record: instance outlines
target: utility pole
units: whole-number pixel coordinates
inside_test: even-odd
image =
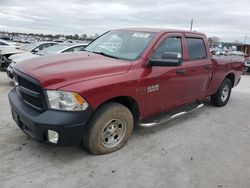
[[[73,37],[75,34],[75,17],[73,15],[73,22],[72,26],[73,28],[72,27],[73,31]]]
[[[244,42],[244,46],[246,44],[247,38],[248,37],[247,34],[246,34]]]
[[[191,19],[190,31],[194,30],[193,29],[193,19]]]

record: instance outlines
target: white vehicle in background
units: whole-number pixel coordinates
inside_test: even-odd
[[[13,76],[13,69],[16,64],[28,59],[35,58],[42,56],[50,55],[54,54],[70,52],[75,52],[84,51],[85,47],[89,44],[87,43],[72,44],[68,43],[69,44],[60,44],[49,47],[42,50],[34,54],[30,53],[25,53],[12,55],[8,58],[12,61],[11,62],[7,69],[7,74],[12,80]]]
[[[8,58],[12,55],[14,54],[29,53],[27,54],[35,53],[39,52],[39,51],[54,45],[59,44],[55,42],[38,42],[36,43],[32,43],[25,45],[21,46],[18,48],[6,48],[1,50],[0,55],[0,68],[4,70],[5,69],[8,67],[11,62],[12,61]]]
[[[16,43],[2,39],[0,39],[0,54],[1,52],[1,51],[14,49],[18,49],[19,47],[20,46]]]
[[[244,71],[243,73],[245,74],[250,73],[250,58],[247,58],[245,62]]]
[[[20,46],[16,43],[2,39],[0,39],[0,50],[2,48],[4,48],[15,47],[13,48],[18,47]]]
[[[227,55],[238,56],[246,56],[246,54],[240,51],[232,51],[227,53],[229,54]]]

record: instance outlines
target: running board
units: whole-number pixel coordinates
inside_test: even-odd
[[[172,111],[162,114],[159,115],[155,117],[145,120],[144,121],[139,123],[139,126],[144,127],[153,127],[159,125],[163,123],[165,123],[171,120],[184,115],[191,112],[203,107],[205,105],[199,101],[198,101],[194,103],[193,103],[183,106],[179,107],[176,109]]]

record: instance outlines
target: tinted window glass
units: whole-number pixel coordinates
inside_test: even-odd
[[[39,51],[40,51],[47,48],[51,46],[53,46],[57,43],[44,43],[46,44],[42,44],[38,46],[38,47],[31,51],[34,51],[32,52]]]
[[[75,52],[84,51],[86,46],[75,46],[77,47],[73,47],[66,50],[63,52]]]
[[[29,43],[31,44],[27,44],[20,47],[20,49],[26,51],[30,51],[37,47],[38,43]]]
[[[74,50],[74,48],[70,48],[64,51],[63,52],[63,53],[68,52],[73,52]]]
[[[152,58],[157,59],[162,59],[163,52],[164,53],[168,52],[171,53],[178,53],[179,58],[183,57],[182,56],[182,51],[181,38],[179,37],[170,37],[172,38],[167,38],[166,40],[161,43],[154,53],[152,57]]]
[[[41,50],[49,47],[52,46],[56,45],[56,43],[46,43],[39,47],[40,51]]]
[[[198,59],[205,59],[206,57],[206,52],[205,45],[203,39],[195,38],[187,38],[187,45],[188,55],[189,59],[193,60]]]
[[[83,51],[84,51],[86,46],[79,46],[74,48],[74,52]]]
[[[53,45],[55,46],[51,46],[47,48],[45,48],[37,53],[40,55],[45,55],[57,53],[64,49],[68,47],[69,46],[61,45]]]

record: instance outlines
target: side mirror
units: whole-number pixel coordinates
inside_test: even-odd
[[[170,52],[166,52],[162,54],[161,59],[156,58],[158,59],[153,58],[149,60],[148,65],[151,66],[168,66],[172,67],[175,66],[179,66],[183,63],[182,62],[181,54],[177,53]]]
[[[37,48],[35,49],[31,52],[36,53],[40,51],[38,48]]]

